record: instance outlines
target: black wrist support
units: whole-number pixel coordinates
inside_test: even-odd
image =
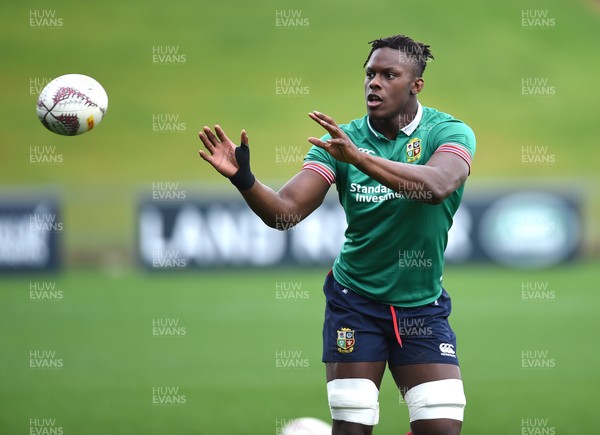
[[[255,176],[252,173],[250,167],[250,151],[247,144],[243,143],[235,149],[235,157],[239,167],[238,171],[233,176],[229,178],[231,182],[238,190],[242,191],[250,189],[254,184],[256,180]]]

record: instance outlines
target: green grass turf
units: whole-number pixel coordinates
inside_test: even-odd
[[[14,277],[0,280],[0,403],[0,434],[28,433],[30,418],[53,418],[66,434],[198,434],[275,434],[278,422],[305,415],[328,420],[323,366],[320,360],[323,297],[321,287],[325,270],[249,270],[236,272],[140,274],[131,272],[120,275],[94,271],[68,272],[58,276]],[[597,428],[593,416],[600,356],[596,342],[595,312],[600,303],[597,287],[597,264],[588,263],[538,271],[518,271],[488,267],[448,267],[445,284],[453,298],[454,309],[451,321],[459,339],[459,349],[468,400],[464,434],[521,434],[523,419],[543,419],[560,434],[593,434]],[[388,373],[381,390],[381,421],[376,434],[397,434],[408,429],[407,412]],[[53,350],[65,365],[59,370],[29,368],[30,350]],[[183,337],[157,337],[152,334],[152,318],[174,318],[187,330]],[[152,405],[152,387],[176,387],[186,398],[185,405]],[[30,283],[53,283],[64,297],[53,301],[32,301],[29,292]],[[545,351],[555,367],[530,369],[522,368],[522,351]],[[522,285],[545,285],[551,300],[523,300]],[[304,367],[276,368],[276,352],[302,352],[294,357]],[[284,300],[277,298],[276,288],[299,289],[302,299]]]

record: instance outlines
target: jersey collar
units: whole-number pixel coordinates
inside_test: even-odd
[[[409,136],[416,130],[422,118],[423,114],[423,109],[421,103],[417,101],[418,106],[416,115],[414,119],[407,125],[399,130]],[[368,127],[372,133],[378,138],[386,138],[378,132],[371,126],[370,121],[367,114],[367,123]]]

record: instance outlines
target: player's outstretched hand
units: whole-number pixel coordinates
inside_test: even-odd
[[[317,111],[313,111],[307,115],[320,125],[331,135],[331,139],[325,142],[317,138],[311,136],[308,140],[310,143],[323,149],[336,159],[336,160],[353,164],[357,163],[363,156],[356,146],[342,129],[337,124],[331,117]]]
[[[250,167],[250,150],[248,146],[248,138],[244,129],[241,133],[241,145],[238,147],[228,138],[220,126],[216,125],[215,128],[216,135],[212,132],[210,128],[205,126],[199,134],[201,140],[211,155],[200,149],[199,152],[200,156],[214,167],[217,171],[230,180],[233,185],[241,191],[249,190],[254,186],[256,179],[252,173]]]
[[[206,126],[199,133],[199,137],[208,152],[199,149],[200,156],[209,163],[220,173],[225,177],[230,178],[236,174],[239,168],[235,153],[237,147],[227,136],[219,125],[215,125],[215,129],[216,135],[212,132],[210,128]],[[245,129],[241,131],[241,143],[247,146],[248,142],[248,138]]]

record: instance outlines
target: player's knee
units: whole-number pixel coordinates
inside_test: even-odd
[[[342,421],[372,426],[378,423],[379,419],[379,406],[378,399],[379,391],[375,383],[368,379],[358,378],[348,378],[346,379],[336,379],[327,383],[328,398],[332,419]]]
[[[444,379],[446,380],[433,381],[420,384],[412,388],[405,394],[405,398],[409,411],[410,421],[438,419],[448,419],[462,422],[466,403],[462,381],[458,379]]]

